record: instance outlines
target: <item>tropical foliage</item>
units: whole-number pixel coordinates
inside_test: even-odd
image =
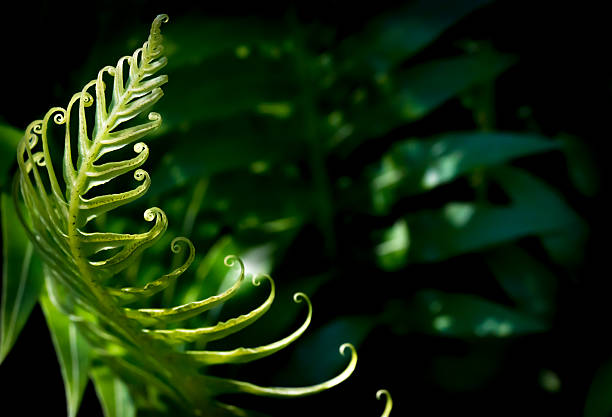
[[[560,292],[581,265],[589,227],[570,196],[593,196],[598,180],[590,170],[589,153],[579,140],[540,129],[528,106],[517,108],[524,123],[519,129],[504,122],[506,105],[496,99],[507,78],[522,60],[470,30],[499,7],[486,0],[454,2],[440,0],[390,6],[345,25],[313,19],[292,9],[281,17],[202,16],[191,12],[176,13],[163,32],[169,82],[150,119],[115,130],[101,143],[96,164],[89,143],[102,127],[77,146],[79,109],[106,99],[110,110],[119,100],[111,87],[128,78],[117,74],[120,66],[104,68],[99,82],[73,97],[71,146],[63,145],[70,111],[52,110],[46,121],[64,123],[49,130],[49,154],[28,153],[31,145],[22,144],[22,171],[30,172],[33,198],[24,200],[32,228],[53,233],[43,236],[56,254],[39,255],[22,231],[10,197],[11,155],[23,133],[7,124],[0,125],[2,169],[4,260],[2,358],[6,356],[38,300],[42,307],[62,369],[70,414],[75,415],[89,378],[107,415],[153,415],[183,402],[182,393],[198,386],[218,392],[259,391],[252,386],[219,381],[251,380],[270,386],[316,384],[346,370],[347,359],[334,351],[348,341],[361,353],[355,375],[332,391],[311,398],[279,403],[222,396],[220,401],[279,415],[299,415],[316,409],[355,415],[377,415],[372,395],[382,385],[394,393],[396,415],[425,410],[432,398],[485,397],[507,374],[518,380],[512,369],[534,345],[558,329]],[[126,24],[110,33],[100,17],[101,39],[71,78],[82,87],[98,69],[137,47],[144,25]],[[73,245],[84,245],[95,274],[90,281],[102,283],[151,342],[142,350],[108,306],[92,310],[100,297],[70,279],[70,270],[80,269]],[[165,365],[149,361],[169,348],[189,359],[189,365],[178,364],[184,377],[200,358],[208,365],[254,357],[277,350],[270,340],[292,341],[311,322],[310,329],[299,341],[267,359],[244,365],[209,366],[196,377],[207,379],[199,385],[165,375]],[[520,382],[555,397],[563,379],[552,364],[528,362],[530,375]],[[603,416],[611,409],[602,390],[610,372],[601,368],[585,407],[590,416]],[[82,199],[76,221],[83,233],[72,232],[61,205],[69,203],[72,172],[85,172],[77,185]],[[165,77],[152,74],[140,100],[124,117],[140,114],[157,99]],[[48,172],[47,160],[62,160],[61,149],[68,153],[63,179],[41,180],[48,193],[41,197],[34,171]],[[150,130],[146,144],[103,152],[136,139],[143,130]],[[125,369],[136,364],[140,376],[154,382],[145,390]],[[114,196],[132,187],[122,202],[142,193],[143,197],[117,209]],[[270,274],[276,281],[261,276],[259,288],[244,281],[245,273]],[[242,262],[229,269],[222,263],[228,254],[238,254]],[[92,128],[110,117],[103,113],[82,121]],[[233,295],[226,303],[197,302],[219,294]],[[208,314],[191,317],[175,305],[187,305]],[[43,135],[44,121],[30,126],[30,134]],[[52,268],[59,258],[74,260],[68,268]],[[135,170],[136,188],[120,174]],[[262,346],[262,350],[234,352],[235,346]],[[155,224],[147,231],[140,220],[143,212]],[[94,230],[104,230],[107,236],[91,239]],[[295,305],[293,295],[306,306],[307,314]],[[76,325],[56,308],[78,317]],[[448,401],[429,405],[440,412]],[[99,360],[104,351],[115,364]],[[139,168],[146,158],[149,175]],[[179,327],[169,318],[186,319]]]

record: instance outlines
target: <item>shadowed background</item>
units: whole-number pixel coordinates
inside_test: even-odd
[[[318,2],[294,6],[188,6],[173,2],[129,2],[86,5],[71,13],[48,2],[16,6],[0,31],[4,49],[0,71],[5,84],[0,103],[0,129],[22,129],[52,106],[63,105],[104,66],[142,45],[152,17],[164,11],[172,20],[162,28],[169,58],[165,96],[155,107],[165,120],[161,131],[148,141],[152,154],[145,166],[153,181],[148,195],[107,221],[110,226],[138,232],[143,209],[157,204],[167,212],[171,227],[142,263],[142,274],[152,276],[170,266],[167,247],[174,236],[185,235],[194,240],[198,254],[195,266],[174,291],[189,291],[194,282],[212,294],[224,285],[223,257],[233,252],[244,258],[249,273],[266,272],[275,278],[279,292],[275,307],[252,328],[217,346],[255,346],[282,337],[299,325],[304,309],[290,301],[292,293],[302,290],[311,296],[315,316],[308,333],[286,351],[253,364],[214,369],[217,374],[268,385],[305,385],[328,379],[346,363],[336,350],[346,340],[358,347],[359,361],[355,374],[341,386],[311,398],[290,401],[239,397],[232,402],[275,415],[333,415],[379,415],[383,405],[373,397],[378,388],[389,388],[396,402],[392,415],[445,415],[452,412],[474,415],[610,415],[611,344],[604,339],[610,314],[605,267],[609,208],[603,200],[611,84],[610,66],[606,62],[610,34],[601,11],[584,6],[534,7],[530,2],[437,0],[394,4],[380,1],[366,8]],[[0,369],[4,406],[19,405],[27,416],[41,405],[34,399],[44,390],[47,409],[60,416],[65,403],[61,377],[42,314],[37,306],[16,345]],[[13,142],[0,130],[0,184],[6,192],[8,175],[15,169]],[[254,305],[260,293],[244,294],[217,313],[221,319],[237,315]],[[86,391],[79,415],[102,415],[91,384]]]

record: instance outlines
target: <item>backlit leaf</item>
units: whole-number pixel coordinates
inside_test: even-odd
[[[103,367],[93,367],[90,372],[91,378],[94,385],[104,413],[104,417],[136,417],[136,409],[126,384],[110,372],[109,368]]]
[[[88,381],[88,375],[90,363],[90,350],[88,344],[79,332],[75,323],[71,322],[68,317],[54,306],[51,300],[47,295],[43,295],[40,299],[42,309],[48,326],[59,363],[64,383],[68,413],[68,417],[75,417],[80,406],[84,391]]]
[[[10,351],[27,320],[37,300],[41,290],[43,281],[42,268],[39,257],[33,251],[33,245],[28,239],[13,206],[13,200],[8,196],[2,193],[0,211],[2,222],[3,267],[2,274],[2,300],[0,314],[1,319],[0,334],[0,364]]]

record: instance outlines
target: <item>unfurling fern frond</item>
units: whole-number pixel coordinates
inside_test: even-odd
[[[141,197],[149,188],[151,181],[148,173],[141,169],[149,154],[148,146],[139,141],[162,124],[161,115],[151,112],[143,122],[142,115],[163,96],[162,86],[167,82],[167,75],[157,75],[165,65],[160,27],[169,17],[161,14],[153,22],[148,40],[130,56],[122,57],[116,65],[103,68],[98,76],[72,97],[66,109],[54,107],[43,118],[30,124],[18,148],[19,175],[14,184],[15,207],[26,206],[20,216],[29,236],[46,263],[47,295],[56,307],[69,316],[89,342],[97,360],[101,359],[118,376],[126,381],[140,381],[140,386],[171,399],[188,413],[196,415],[245,415],[243,410],[217,402],[216,397],[221,394],[241,392],[276,397],[302,396],[325,390],[345,380],[354,370],[357,358],[354,348],[346,343],[340,349],[342,354],[350,350],[350,362],[342,373],[326,382],[314,386],[294,388],[268,387],[208,375],[203,372],[203,366],[249,362],[272,354],[286,347],[303,334],[311,321],[312,305],[304,293],[296,293],[293,300],[307,304],[308,314],[302,325],[288,337],[268,345],[224,351],[194,349],[206,342],[221,339],[250,325],[267,312],[275,297],[274,281],[269,276],[254,276],[252,283],[257,286],[263,279],[270,283],[269,296],[263,304],[246,314],[208,327],[195,328],[168,328],[167,324],[183,321],[208,310],[230,299],[245,281],[244,264],[232,255],[225,259],[226,266],[239,265],[240,273],[234,285],[221,294],[187,304],[165,308],[124,307],[148,300],[180,277],[194,260],[195,250],[189,239],[178,237],[171,242],[172,252],[189,251],[183,265],[141,287],[112,288],[109,283],[112,278],[135,262],[138,255],[159,240],[167,227],[167,218],[160,208],[154,207],[144,211],[144,219],[153,224],[147,232],[132,234],[88,231],[94,218]],[[63,181],[59,180],[52,159],[50,131],[64,128],[64,148],[62,165]],[[140,184],[131,190],[106,195],[97,188],[133,171],[133,176]],[[100,162],[103,156],[132,144],[136,155],[130,159],[113,162]]]

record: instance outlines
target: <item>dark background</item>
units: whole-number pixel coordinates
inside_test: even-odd
[[[517,56],[517,63],[495,79],[494,106],[498,131],[534,131],[551,138],[561,134],[576,136],[591,152],[597,181],[596,191],[589,196],[577,192],[567,174],[565,158],[553,152],[518,163],[555,186],[574,210],[587,222],[590,230],[581,262],[570,268],[551,266],[557,278],[556,306],[549,331],[508,339],[453,339],[412,332],[399,334],[384,326],[375,328],[360,348],[360,361],[355,375],[340,387],[312,398],[282,401],[240,398],[241,404],[286,415],[299,415],[298,410],[316,410],[323,415],[377,415],[381,406],[374,398],[375,390],[384,387],[392,392],[396,404],[392,415],[445,415],[451,413],[475,415],[581,415],[594,374],[610,357],[612,345],[608,338],[610,310],[608,259],[609,203],[605,202],[607,183],[609,122],[612,112],[610,50],[611,29],[603,6],[581,2],[558,3],[517,1],[497,1],[466,16],[412,60],[414,64],[444,53],[456,39],[470,38],[490,43],[496,50]],[[177,2],[84,2],[72,10],[51,2],[21,2],[4,11],[0,34],[3,49],[0,68],[3,85],[0,116],[6,122],[21,129],[56,103],[63,103],[78,86],[78,69],[87,64],[89,50],[134,24],[145,27],[154,15],[164,11],[173,19],[190,14],[221,18],[241,16],[283,20],[289,16],[307,27],[334,27],[337,40],[360,31],[374,16],[395,11],[396,3],[378,2],[367,6],[330,2],[313,2],[290,5],[217,4],[198,7]],[[334,267],[346,278],[326,283],[314,300],[319,325],[342,310],[367,314],[368,309],[351,307],[351,296],[362,297],[364,292],[347,288],[348,277],[365,277],[363,282],[386,282],[392,298],[410,297],[418,288],[431,286],[497,298],[499,293],[474,255],[465,255],[437,264],[416,264],[385,274],[356,262],[344,250],[364,238],[358,229],[336,225],[338,255],[332,259],[323,254],[310,260],[313,272]],[[0,370],[4,410],[17,405],[20,415],[34,415],[42,404],[49,415],[62,415],[65,405],[61,376],[41,311],[37,306],[14,348]],[[397,129],[355,151],[342,168],[351,173],[402,137],[463,128],[466,124],[465,109],[453,101],[422,121]],[[306,228],[275,274],[291,269],[302,249],[323,245],[323,238],[315,228]],[[102,415],[92,385],[88,386],[79,416]],[[562,383],[559,392],[548,392],[540,382],[543,369],[553,371]],[[485,382],[471,386],[464,378],[466,374],[490,373]],[[543,249],[528,237],[519,244],[538,255]],[[455,375],[447,386],[442,386],[434,375],[435,371]],[[376,229],[378,220],[366,219],[356,223]],[[445,189],[448,194],[461,195],[461,184]],[[407,203],[429,205],[442,195],[423,202],[416,199]],[[330,158],[327,168],[331,173],[340,168]],[[469,358],[462,362],[440,359],[448,356]],[[333,301],[336,294],[346,294],[343,302]],[[527,117],[519,109],[529,107]],[[397,278],[409,273],[411,280]],[[383,308],[384,300],[375,304]]]

